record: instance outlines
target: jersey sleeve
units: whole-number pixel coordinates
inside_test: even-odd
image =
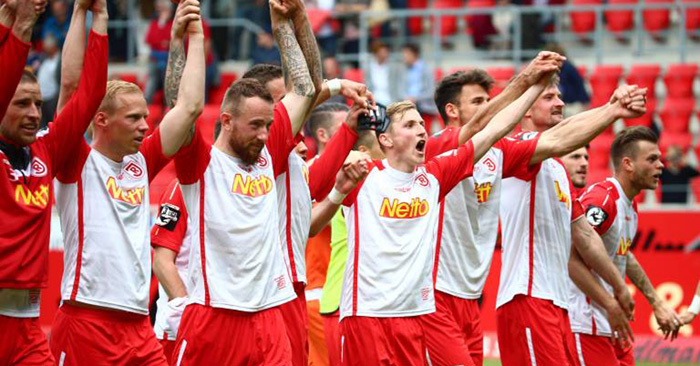
[[[160,128],[156,128],[153,134],[152,134],[145,139],[139,151],[144,155],[149,176],[149,182],[153,180],[156,176],[170,161],[170,159],[164,155],[161,140]]]
[[[11,101],[20,82],[31,45],[22,41],[13,34],[9,28],[1,27],[7,29],[7,40],[0,45],[0,70],[2,70],[0,93],[0,118],[4,116]]]
[[[347,156],[357,140],[357,136],[356,132],[343,123],[340,129],[333,135],[324,151],[309,167],[309,187],[312,200],[320,201],[324,199],[332,189],[335,182],[335,177],[337,173],[342,166]]]
[[[279,102],[275,105],[274,112],[274,119],[271,127],[266,145],[271,156],[275,177],[279,176],[287,170],[288,158],[289,155],[296,145],[296,140],[292,133],[291,121],[286,108],[283,103]]]
[[[3,25],[0,25],[0,47],[2,47],[2,44],[6,41],[8,37],[11,29]]]
[[[605,234],[610,228],[615,220],[617,212],[615,199],[607,188],[601,184],[597,184],[592,187],[578,199],[584,211],[586,219],[599,235]]]
[[[55,174],[75,163],[76,148],[80,147],[85,132],[90,124],[100,105],[106,92],[108,55],[108,38],[91,31],[88,42],[84,65],[79,84],[74,94],[49,128],[49,133],[44,137],[51,154]]]
[[[534,178],[537,174],[539,170],[540,164],[530,165],[529,163],[535,151],[539,136],[528,140],[518,140],[507,137],[500,140],[493,147],[499,149],[503,152],[503,178],[515,177],[524,181],[528,181]]]
[[[208,166],[211,156],[211,151],[212,147],[204,140],[200,127],[196,125],[194,135],[189,145],[182,147],[174,157],[176,171],[177,177],[181,184],[186,185],[194,184],[201,179]]]
[[[474,161],[474,147],[471,140],[457,148],[437,156],[430,160],[426,164],[426,170],[435,176],[439,182],[440,186],[440,201],[461,181],[466,178],[473,175]]]
[[[431,136],[427,141],[425,149],[426,153],[425,159],[429,160],[447,151],[458,148],[459,144],[459,136],[460,128],[449,127]]]
[[[154,247],[165,247],[177,253],[180,249],[187,230],[188,215],[180,187],[176,179],[174,179],[162,194],[159,201],[159,214],[151,231],[151,245]]]
[[[345,198],[342,203],[343,206],[350,207],[356,202],[359,193],[362,187],[370,173],[377,167],[377,164],[381,164],[380,161],[373,160],[368,167],[368,174],[362,181],[358,182],[356,186]]]

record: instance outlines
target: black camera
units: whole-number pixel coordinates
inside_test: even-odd
[[[358,130],[374,130],[377,134],[384,133],[388,129],[390,122],[387,116],[386,112],[386,108],[384,105],[377,103],[376,105],[376,109],[371,109],[369,113],[361,115],[358,119]]]

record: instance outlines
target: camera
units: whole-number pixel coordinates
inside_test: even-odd
[[[361,115],[358,119],[358,130],[373,130],[378,134],[386,131],[390,123],[389,119],[386,113],[386,106],[378,103],[376,105],[376,109],[372,109],[368,114]]]

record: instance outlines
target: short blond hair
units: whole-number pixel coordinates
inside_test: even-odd
[[[98,107],[98,112],[113,113],[117,107],[117,99],[119,95],[137,93],[142,95],[143,94],[139,86],[130,82],[119,80],[110,80],[107,84],[107,90],[99,108]]]
[[[401,118],[404,114],[410,110],[417,110],[416,106],[413,102],[408,100],[396,102],[390,104],[387,108],[386,112],[388,117],[392,123],[395,121],[394,118]]]

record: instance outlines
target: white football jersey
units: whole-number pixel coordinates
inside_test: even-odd
[[[590,187],[579,199],[582,203],[587,220],[601,237],[609,256],[619,271],[621,276],[625,276],[627,261],[627,254],[637,230],[638,218],[636,204],[628,199],[618,180],[614,178],[609,178]],[[572,282],[571,287],[569,316],[573,332],[612,337],[612,331],[605,310],[598,304],[591,300],[577,287]],[[613,294],[613,288],[594,272],[594,276],[609,293]]]
[[[90,147],[84,141],[74,167],[58,175],[55,183],[57,204],[64,240],[64,269],[61,292],[63,300],[72,300],[98,306],[141,314],[148,314],[151,273],[149,182],[169,162],[162,152],[159,129],[155,131],[142,145],[140,152],[127,156],[120,162],[113,161]]]
[[[293,282],[301,282],[306,283],[306,270],[305,255],[311,219],[312,202],[309,189],[309,173],[307,164],[296,152],[292,152],[288,159],[288,169],[276,178],[279,213],[279,222],[280,240],[284,254],[285,263],[290,270],[290,274]]]
[[[189,272],[189,276],[196,278],[196,283],[190,294],[190,301],[208,306],[248,312],[261,311],[290,301],[296,297],[284,259],[280,239],[276,184],[275,179],[280,173],[295,144],[288,115],[282,103],[278,103],[275,108],[274,122],[268,136],[267,146],[263,148],[256,163],[249,165],[205,142],[200,131],[196,132],[192,143],[177,155],[175,159],[177,173],[190,220],[192,235],[192,253]]]
[[[558,159],[549,158],[532,167],[536,173],[531,180],[523,180],[516,177],[504,179],[501,203],[502,245],[502,265],[497,303],[498,308],[520,294],[551,301],[557,306],[568,309],[569,288],[568,263],[571,247],[571,223],[582,215],[580,205],[575,199],[575,193],[565,167]],[[521,139],[536,138],[537,132],[520,133],[516,138]]]
[[[537,139],[522,141],[510,138],[504,138],[498,142],[475,164],[473,176],[462,181],[446,196],[441,205],[436,253],[438,257],[436,272],[436,289],[456,297],[467,299],[477,299],[481,296],[492,261],[498,234],[499,211],[502,178],[511,176],[526,177],[528,173],[528,165],[537,145]],[[457,146],[460,128],[448,127],[429,140],[427,150],[429,156]]]
[[[427,314],[435,311],[432,275],[434,262],[434,245],[436,237],[440,200],[461,180],[472,174],[473,164],[473,144],[468,143],[435,158],[410,173],[401,172],[390,167],[386,160],[374,162],[366,179],[347,198],[343,204],[350,207],[346,218],[348,255],[342,291],[340,311],[341,319],[348,316],[393,317],[405,317]]]

